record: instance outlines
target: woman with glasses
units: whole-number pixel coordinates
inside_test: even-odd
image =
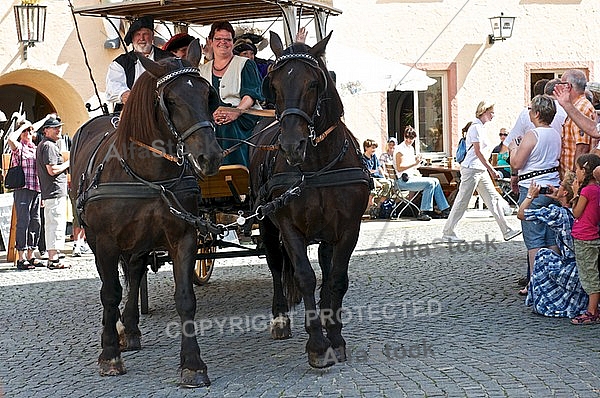
[[[226,21],[219,21],[212,24],[207,43],[208,51],[213,53],[213,59],[206,63],[198,66],[202,75],[217,91],[221,106],[233,108],[231,111],[221,110],[215,111],[213,115],[214,120],[217,125],[216,134],[220,144],[223,149],[229,148],[249,137],[257,121],[257,117],[242,112],[251,108],[261,109],[258,101],[262,100],[261,89],[261,79],[255,62],[247,58],[234,55],[233,50],[233,38],[235,33],[231,24]],[[242,145],[223,159],[223,164],[241,164],[247,167],[249,162],[248,149],[247,145]]]
[[[34,251],[37,247],[40,233],[40,214],[41,192],[36,165],[36,146],[33,142],[34,128],[30,121],[25,121],[23,125],[8,136],[8,144],[12,152],[11,161],[11,167],[22,165],[25,177],[25,187],[13,190],[17,219],[16,234],[16,247],[18,252],[17,269],[22,270],[34,269],[38,262],[34,256]]]

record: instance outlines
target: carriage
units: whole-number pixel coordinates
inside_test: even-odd
[[[323,59],[331,34],[322,38],[327,16],[340,13],[330,5],[314,1],[252,0],[239,1],[165,0],[128,0],[99,7],[83,7],[75,11],[81,15],[135,17],[152,14],[156,20],[173,22],[180,27],[223,19],[235,21],[284,19],[284,35],[289,43],[304,14],[314,19],[318,41],[312,48],[302,42],[285,46],[278,34],[271,32],[270,43],[276,59],[263,84],[263,93],[274,106],[276,117],[259,121],[254,130],[249,169],[238,166],[219,167],[223,154],[216,140],[212,118],[215,108],[210,85],[197,70],[199,47],[189,49],[190,57],[186,62],[172,57],[158,62],[137,56],[147,71],[135,83],[116,130],[109,127],[110,118],[93,119],[79,129],[74,139],[72,156],[73,190],[102,281],[103,324],[102,349],[99,359],[100,375],[119,375],[126,372],[119,351],[141,349],[137,293],[144,280],[151,251],[159,245],[168,251],[173,264],[176,307],[181,320],[180,386],[201,387],[211,385],[194,330],[196,303],[191,281],[206,282],[216,257],[241,256],[240,251],[217,253],[216,249],[230,245],[223,240],[227,229],[246,223],[246,216],[257,217],[262,245],[248,254],[264,253],[273,278],[273,294],[271,334],[274,339],[291,338],[289,309],[304,301],[308,365],[322,369],[346,360],[346,343],[342,335],[342,299],[348,288],[348,262],[356,244],[372,181],[362,161],[359,143],[342,121],[343,105]],[[132,142],[144,147],[156,140],[176,140],[176,155],[153,157],[136,157],[118,149]],[[315,296],[316,278],[307,255],[308,244],[318,244],[322,281],[318,310]],[[117,266],[121,264],[130,287],[122,316],[118,309],[122,293]],[[240,220],[219,222],[218,217],[231,213]],[[123,334],[117,333],[116,322],[123,320]]]
[[[238,25],[258,25],[268,29],[281,22],[286,43],[290,44],[299,28],[313,21],[317,41],[323,39],[328,17],[342,13],[339,9],[334,8],[330,0],[307,1],[303,0],[251,0],[241,2],[237,0],[207,1],[203,0],[127,0],[108,4],[79,7],[73,11],[79,15],[105,18],[110,16],[132,20],[145,15],[152,15],[157,22],[167,24],[172,27],[175,33],[209,25],[216,20],[227,20]],[[250,215],[249,184],[249,173],[247,167],[230,165],[222,167],[216,176],[207,176],[199,182],[202,194],[202,211],[206,219],[223,226],[227,225],[229,230],[224,236],[211,233],[199,236],[198,241],[199,247],[195,265],[194,280],[195,285],[204,285],[210,280],[217,259],[251,256],[263,256],[265,252],[260,238],[260,234],[256,235],[256,225],[253,225],[253,237],[250,245],[237,243],[236,229],[241,217]],[[150,258],[152,268],[156,270],[165,262],[170,260],[168,256],[154,256]],[[144,279],[142,301],[142,313],[147,313],[148,309],[146,289],[146,284]],[[272,116],[272,111],[266,111],[261,116]]]

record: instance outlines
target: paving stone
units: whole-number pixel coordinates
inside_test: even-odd
[[[179,321],[173,300],[173,277],[170,265],[148,275],[150,313],[141,317],[142,351],[122,353],[128,373],[118,377],[99,377],[96,363],[100,348],[102,309],[99,298],[100,282],[91,255],[67,259],[74,266],[69,270],[16,271],[12,264],[0,263],[0,390],[8,397],[117,397],[370,397],[480,397],[519,396],[594,397],[600,396],[600,375],[597,371],[598,351],[589,344],[597,339],[599,327],[575,328],[565,319],[545,318],[532,314],[517,294],[516,280],[524,273],[526,252],[521,237],[504,243],[494,220],[470,211],[457,227],[457,234],[472,243],[461,255],[455,246],[433,242],[439,236],[444,220],[365,222],[349,267],[349,289],[344,301],[345,314],[348,318],[343,330],[350,355],[349,361],[321,371],[310,368],[304,351],[307,339],[303,324],[304,311],[302,305],[293,312],[293,339],[272,342],[264,326],[270,317],[271,278],[264,259],[253,257],[219,260],[209,284],[195,288],[198,303],[196,320],[210,323],[197,338],[213,384],[210,388],[191,390],[177,388],[180,337],[167,336],[167,324]],[[428,344],[434,354],[422,355],[401,355],[403,349]],[[472,250],[474,240],[484,241],[496,240],[484,252]],[[320,282],[316,246],[308,250]],[[262,323],[247,323],[247,319],[260,319]],[[519,225],[514,216],[509,224]]]

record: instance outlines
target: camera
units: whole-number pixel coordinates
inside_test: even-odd
[[[406,173],[402,173],[401,175],[401,179],[403,182],[407,182],[409,178],[408,174]]]
[[[539,193],[542,194],[550,194],[551,192],[551,191],[550,187],[546,187],[548,186],[544,187],[541,187]]]

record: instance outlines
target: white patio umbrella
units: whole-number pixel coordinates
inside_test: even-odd
[[[374,54],[368,54],[361,50],[341,45],[328,47],[326,55],[328,69],[336,73],[336,84],[342,95],[347,93],[354,94],[374,92],[399,91],[424,91],[437,80],[428,77],[424,71],[399,63],[395,63]]]

